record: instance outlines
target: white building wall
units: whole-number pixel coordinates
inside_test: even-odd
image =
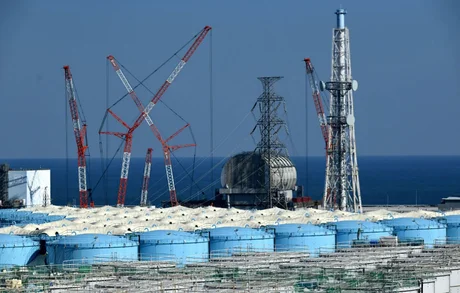
[[[46,191],[47,195],[47,204],[49,205],[51,201],[51,177],[50,170],[13,170],[8,173],[10,183],[14,179],[24,178],[26,180],[16,181],[18,183],[22,183],[14,186],[9,187],[8,192],[8,197],[10,201],[15,200],[20,200],[24,202],[25,206],[29,207],[32,206],[41,206],[44,204],[43,199]]]

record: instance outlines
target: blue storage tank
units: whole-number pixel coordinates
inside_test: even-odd
[[[335,247],[336,232],[323,227],[307,224],[283,224],[277,225],[268,226],[268,231],[273,230],[275,237],[275,249],[278,251],[308,251],[311,256],[315,257],[319,255],[320,248],[327,248],[327,251],[333,252]]]
[[[257,252],[268,251],[274,251],[274,235],[265,231],[266,230],[237,227],[222,227],[213,229],[207,230],[209,239],[210,240],[209,249],[211,256],[230,256],[235,252],[246,252],[253,251]]]
[[[441,217],[442,222],[446,224],[447,225],[446,230],[446,232],[447,242],[453,244],[460,244],[460,215],[452,215],[450,216],[446,216],[442,218]]]
[[[138,243],[121,236],[116,236],[101,234],[81,234],[83,235],[69,236],[64,236],[52,241],[46,243],[47,257],[48,264],[62,264],[68,261],[91,263],[98,261],[127,260],[138,260]]]
[[[393,219],[389,219],[380,221],[388,226],[393,227],[394,231],[394,235],[398,236],[398,241],[403,242],[419,242],[423,239],[423,243],[428,247],[432,247],[436,242],[444,243],[446,239],[446,224],[441,223],[437,221],[420,218],[397,218]]]
[[[180,265],[196,262],[207,261],[209,254],[209,239],[194,233],[168,230],[158,230],[139,234],[139,246],[140,260],[163,260],[167,261],[174,260]]]
[[[336,243],[337,247],[348,248],[352,246],[354,240],[362,240],[370,242],[368,243],[378,242],[381,237],[391,236],[393,231],[392,228],[379,223],[370,222],[366,221],[361,221],[350,220],[346,221],[340,221],[326,224],[327,227],[336,231]]]
[[[0,234],[0,267],[15,265],[22,266],[26,265],[31,262],[38,252],[40,247],[38,242],[32,240],[26,237],[8,234]]]

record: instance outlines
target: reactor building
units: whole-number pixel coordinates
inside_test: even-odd
[[[296,169],[288,154],[286,146],[281,141],[278,135],[283,128],[288,135],[286,122],[278,114],[279,110],[284,109],[285,102],[283,97],[277,95],[273,89],[274,83],[283,77],[258,77],[263,86],[263,91],[252,108],[253,112],[257,111],[259,115],[257,122],[251,133],[252,136],[258,128],[260,139],[254,151],[240,153],[230,158],[224,166],[221,175],[221,188],[216,192],[226,203],[227,207],[235,207],[245,209],[261,209],[274,207],[287,208],[291,207],[293,195],[302,194],[302,187],[296,186],[297,180],[297,174]]]

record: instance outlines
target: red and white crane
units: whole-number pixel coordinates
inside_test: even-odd
[[[178,204],[173,173],[171,158],[171,152],[181,148],[195,146],[195,144],[187,144],[171,146],[167,143],[171,140],[186,128],[190,126],[187,124],[166,139],[163,139],[158,129],[154,124],[149,115],[150,112],[166,91],[196,50],[211,29],[211,26],[206,26],[197,36],[197,37],[191,46],[170,75],[150,101],[148,105],[144,108],[142,104],[120,68],[116,62],[114,57],[110,55],[107,57],[119,77],[141,113],[140,117],[144,118],[154,134],[161,144],[163,152],[170,196],[171,205],[175,206]]]
[[[140,205],[143,206],[147,206],[148,191],[148,187],[150,178],[151,167],[152,161],[152,148],[148,148],[145,160],[144,173],[142,188]]]
[[[117,121],[127,129],[126,133],[119,132],[99,131],[99,134],[113,135],[120,138],[125,140],[125,143],[123,153],[121,173],[120,178],[120,182],[118,191],[117,204],[118,207],[123,207],[125,202],[127,187],[130,162],[132,145],[133,134],[134,130],[138,128],[141,124],[143,120],[143,115],[140,115],[134,123],[132,127],[127,124],[120,118],[111,110],[107,108],[107,112],[113,116]]]
[[[328,148],[329,134],[329,129],[322,102],[319,81],[316,75],[316,73],[312,64],[310,58],[305,58],[304,61],[306,65],[306,71],[308,79],[312,92],[312,94],[316,110],[320,125],[321,130],[325,143],[326,149]]]
[[[78,180],[80,200],[80,208],[87,208],[88,206],[87,172],[86,171],[86,151],[88,147],[86,143],[85,137],[86,133],[86,123],[81,124],[79,117],[79,113],[77,105],[76,96],[72,75],[69,66],[65,64],[64,68],[65,76],[66,92],[69,103],[75,138],[76,139],[78,158]],[[91,204],[93,200],[90,198]]]

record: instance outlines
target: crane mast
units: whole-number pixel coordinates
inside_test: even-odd
[[[87,208],[88,206],[87,174],[86,169],[86,158],[85,154],[88,147],[85,143],[86,124],[81,125],[79,117],[79,113],[75,96],[75,90],[72,76],[69,65],[64,66],[66,90],[69,103],[73,126],[75,138],[77,146],[78,160],[78,178],[80,201],[80,208]]]
[[[312,91],[312,95],[320,125],[321,130],[323,138],[325,142],[326,150],[328,146],[328,141],[329,131],[323,105],[321,98],[320,85],[318,78],[317,80],[316,72],[311,62],[310,58],[305,58],[304,61],[306,65],[306,71],[309,83]]]
[[[141,113],[138,119],[145,119],[145,120],[154,134],[161,144],[164,157],[165,167],[167,178],[168,187],[170,195],[170,201],[172,206],[176,206],[178,204],[175,186],[171,157],[171,152],[180,148],[195,146],[195,144],[187,144],[172,146],[168,145],[168,142],[190,125],[187,124],[165,140],[163,138],[149,115],[150,112],[163,95],[191,57],[211,29],[211,26],[206,26],[198,35],[194,42],[166,80],[145,108],[143,106],[121,69],[116,62],[115,58],[111,55],[107,57],[122,82]]]
[[[143,206],[147,206],[148,190],[151,169],[152,157],[152,148],[148,148],[145,160],[144,172],[142,188],[141,195],[141,200],[140,205]]]
[[[119,123],[127,129],[127,133],[116,132],[100,131],[99,134],[113,135],[120,138],[125,140],[125,143],[123,151],[122,164],[118,193],[117,202],[117,207],[123,207],[125,202],[128,180],[128,175],[129,171],[131,154],[133,134],[134,130],[139,127],[143,120],[143,115],[139,116],[131,128],[128,124],[127,124],[112,111],[109,109],[106,111],[113,116]]]

